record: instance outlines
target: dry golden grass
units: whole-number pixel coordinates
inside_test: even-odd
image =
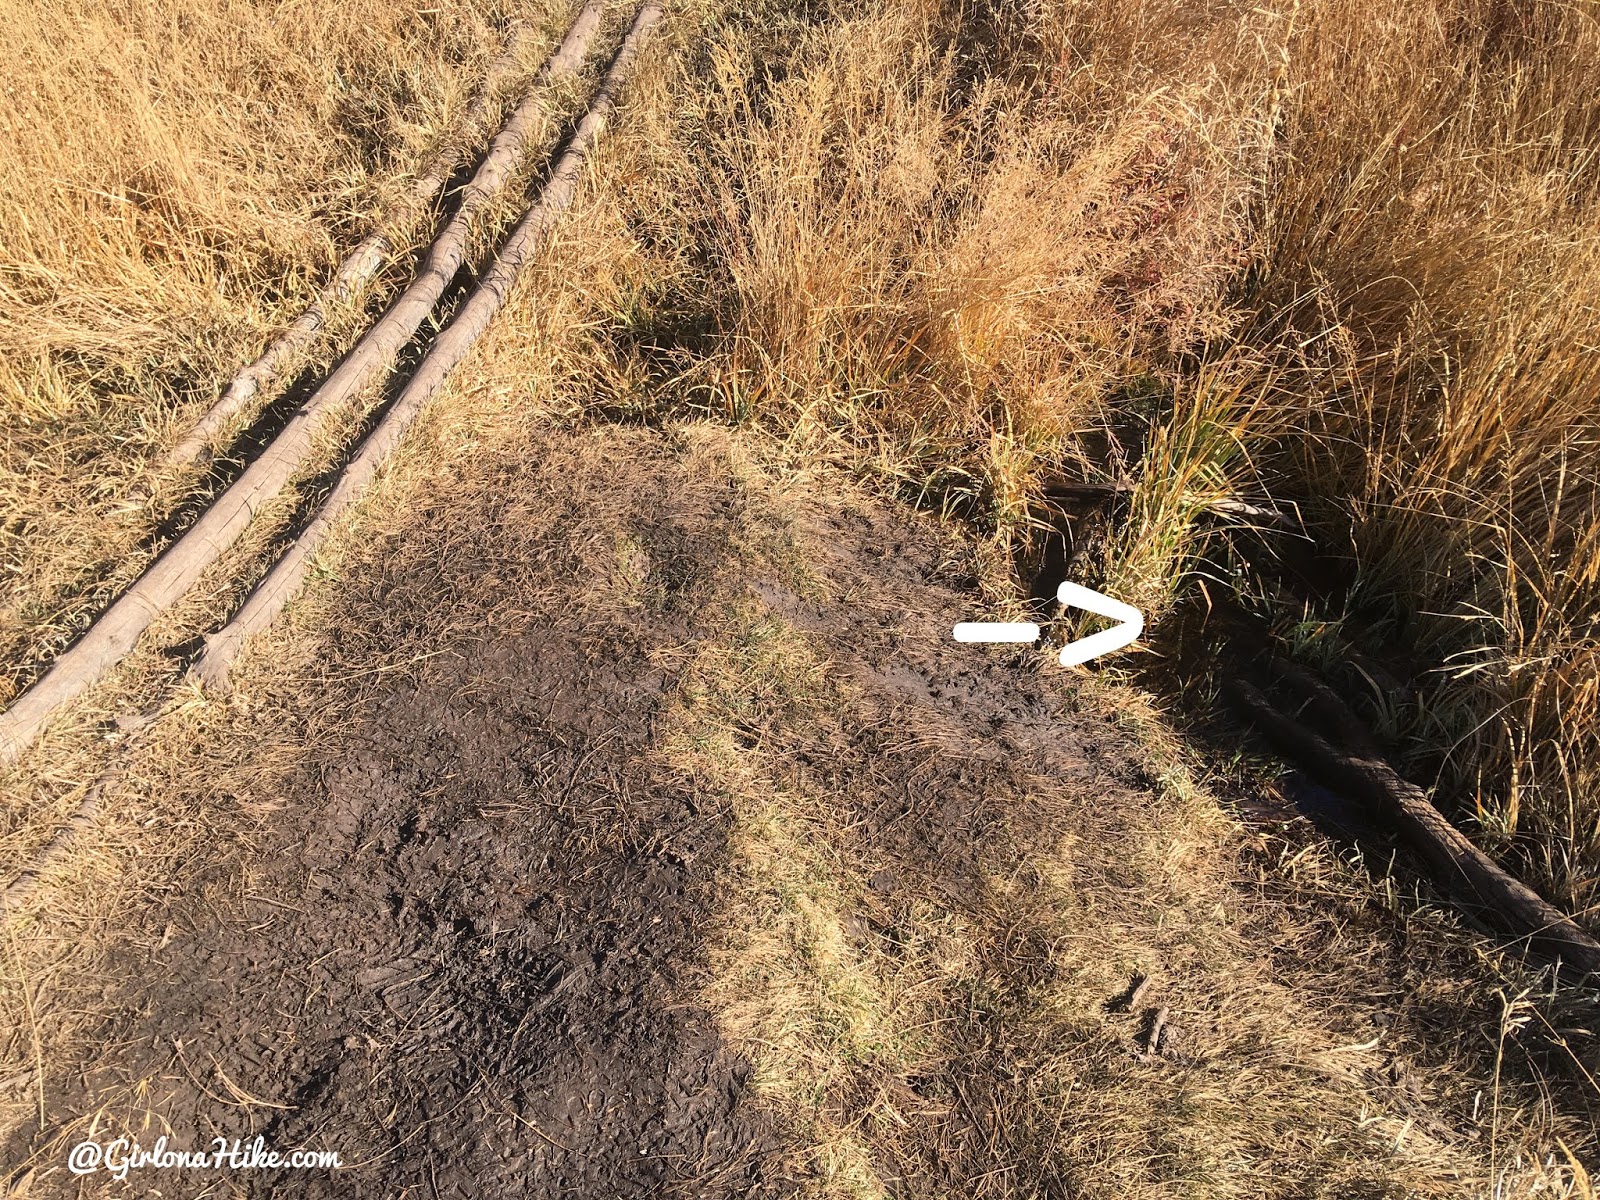
[[[1480,821],[1496,847],[1521,834],[1536,874],[1573,908],[1587,909],[1600,866],[1600,807],[1593,802],[1600,758],[1600,474],[1593,448],[1600,425],[1600,379],[1593,336],[1600,229],[1593,96],[1600,67],[1600,31],[1592,5],[1424,5],[1384,22],[1336,4],[1310,7],[1289,55],[1299,94],[1283,135],[1288,151],[1268,193],[1268,278],[1250,300],[1262,314],[1249,339],[1293,369],[1285,384],[1294,415],[1270,464],[1285,490],[1310,502],[1323,537],[1348,539],[1360,573],[1352,609],[1356,621],[1378,622],[1414,656],[1422,695],[1404,733],[1419,770],[1438,770],[1449,796]]]
[[[214,399],[231,375],[314,296],[343,252],[381,218],[477,87],[486,62],[502,50],[511,14],[551,28],[563,15],[466,0],[418,9],[377,0],[335,5],[229,2],[180,6],[142,0],[113,6],[21,0],[4,10],[12,47],[0,69],[0,209],[7,217],[0,249],[0,527],[6,570],[0,602],[0,650],[8,663],[0,694],[7,697],[147,563],[188,480],[159,478],[154,463]],[[355,314],[335,313],[334,346]]]
[[[730,463],[750,494],[790,522],[788,556],[744,559],[738,577],[763,582],[724,611],[724,633],[696,643],[663,734],[663,758],[734,815],[726,922],[698,993],[756,1069],[753,1088],[787,1122],[804,1194],[822,1197],[1097,1195],[1122,1197],[1584,1195],[1561,1141],[1589,1153],[1584,1113],[1566,1110],[1565,1063],[1550,1064],[1518,1030],[1577,1018],[1578,1007],[1464,960],[1448,919],[1396,894],[1374,897],[1366,873],[1311,842],[1245,830],[1224,816],[1158,715],[1129,691],[1065,682],[1048,690],[1063,754],[1049,757],[1018,727],[998,762],[979,721],[958,719],[945,698],[916,699],[873,673],[937,658],[942,620],[919,585],[863,579],[858,551],[825,514],[871,510],[871,501],[838,481],[803,490],[748,466],[749,444]],[[1147,783],[1068,782],[1086,720],[1115,719],[1117,745],[1147,764]],[[1151,1006],[1170,1005],[1175,1049],[1150,1062],[1138,1056]],[[1122,1013],[1114,1001],[1139,974],[1153,981],[1143,1005]]]
[[[1333,604],[1281,588],[1271,553],[1234,560],[1241,595],[1303,651],[1337,663],[1350,642],[1396,661],[1410,698],[1383,697],[1406,766],[1561,902],[1583,912],[1600,862],[1600,807],[1593,802],[1600,721],[1600,519],[1594,449],[1600,418],[1594,350],[1597,128],[1592,109],[1599,37],[1592,6],[1435,0],[1399,13],[1358,0],[1279,4],[995,5],[961,11],[909,0],[796,11],[758,6],[687,50],[678,110],[657,116],[659,146],[619,205],[654,257],[634,265],[626,332],[658,376],[654,407],[683,403],[787,430],[799,452],[863,464],[921,498],[971,514],[1001,537],[1025,536],[1042,475],[1132,476],[1137,486],[1100,561],[1079,565],[1156,613],[1197,596],[1191,571],[1202,557],[1227,560],[1225,502],[1276,497],[1304,515],[1314,543],[1354,586]]]
[[[1361,0],[988,6],[965,14],[922,0],[784,8],[697,0],[674,15],[675,60],[640,81],[582,210],[353,527],[289,626],[260,647],[233,707],[191,703],[141,752],[110,817],[6,935],[7,1121],[41,1100],[51,1054],[90,1028],[103,955],[131,911],[228,864],[206,858],[216,832],[269,821],[279,779],[340,717],[326,670],[405,670],[405,658],[332,664],[341,624],[380,617],[336,608],[340,573],[377,570],[425,502],[461,524],[512,475],[532,419],[700,415],[763,424],[785,443],[760,452],[792,466],[838,463],[974,519],[1002,560],[1046,474],[1138,481],[1097,569],[1117,591],[1158,611],[1190,600],[1199,559],[1228,560],[1218,502],[1269,495],[1301,504],[1323,544],[1352,558],[1360,582],[1351,611],[1308,611],[1255,560],[1239,584],[1310,655],[1404,639],[1423,696],[1392,714],[1410,759],[1566,904],[1583,907],[1600,864],[1596,772],[1600,523],[1595,507],[1595,36],[1590,8],[1432,0],[1400,12]],[[740,609],[725,641],[701,647],[668,754],[732,798],[738,890],[703,997],[758,1065],[767,1098],[791,1123],[822,1195],[882,1195],[924,1155],[951,1099],[907,1092],[918,1074],[1029,1081],[995,1099],[1010,1187],[1048,1178],[1103,1195],[1258,1195],[1270,1170],[1282,1195],[1583,1195],[1593,1137],[1521,1043],[1549,1037],[1595,1067],[1565,1000],[1492,963],[1445,917],[1311,843],[1243,832],[1218,811],[1170,743],[1144,751],[1168,779],[1152,809],[1099,817],[1045,805],[1070,838],[1023,847],[968,907],[918,895],[874,911],[872,848],[844,821],[849,794],[773,785],[787,738],[833,744],[860,698],[813,645],[770,615]],[[499,41],[502,5],[186,6],[182,25],[162,0],[91,12],[42,1],[18,12],[2,112],[17,152],[0,165],[0,408],[7,579],[0,638],[17,681],[135,572],[178,484],[150,479],[150,462],[275,324],[297,309],[444,127]],[[84,716],[12,776],[2,835],[9,877],[107,760]],[[1126,1032],[1097,1006],[1136,969],[1158,968],[1224,1078],[1163,1075],[1129,1059]],[[167,669],[160,651],[213,620],[238,583],[221,570],[92,705],[102,717]],[[963,1059],[945,1023],[974,1018],[977,996],[996,1014],[990,1055]],[[1018,930],[1047,981],[1022,985],[996,967]],[[1404,1012],[1383,1052],[1364,1048],[1382,998]],[[754,756],[728,744],[754,726],[776,741]],[[1127,715],[1137,698],[1110,690],[1092,701]],[[979,583],[998,604],[1010,582],[992,570]],[[899,949],[861,929],[887,920]]]

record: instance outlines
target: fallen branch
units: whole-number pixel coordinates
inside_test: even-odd
[[[1526,885],[1499,867],[1438,811],[1421,788],[1404,779],[1374,754],[1342,751],[1297,720],[1280,712],[1257,687],[1244,680],[1233,680],[1231,692],[1257,725],[1285,750],[1386,817],[1418,851],[1452,895],[1481,912],[1493,925],[1583,974],[1600,972],[1600,943]],[[1316,699],[1327,704],[1325,693]]]
[[[1127,999],[1126,1006],[1129,1011],[1136,1010],[1153,983],[1153,978],[1145,974],[1132,989]]]
[[[650,2],[641,8],[597,92],[537,201],[509,236],[494,262],[451,323],[439,336],[408,384],[347,466],[312,521],[224,627],[209,637],[192,673],[213,691],[226,691],[230,668],[250,636],[268,627],[302,585],[315,554],[342,512],[356,502],[424,407],[486,329],[502,306],[532,251],[551,231],[558,216],[572,204],[586,160],[601,134],[642,47],[663,13],[659,5]]]
[[[1151,1021],[1145,1050],[1141,1056],[1141,1061],[1151,1061],[1160,1053],[1161,1043],[1169,1018],[1169,1008],[1162,1006],[1156,1010]]]
[[[522,160],[542,111],[542,97],[532,89],[497,136],[467,188],[457,212],[430,246],[416,279],[291,419],[267,448],[174,544],[58,658],[50,670],[0,715],[0,763],[13,761],[34,741],[55,713],[93,684],[126,655],[157,616],[186,593],[203,572],[237,541],[259,510],[283,489],[309,456],[319,430],[382,371],[387,369],[421,324],[463,264],[472,219],[497,197]],[[538,78],[548,79],[558,63],[575,70],[599,21],[603,0],[590,0]]]
[[[1108,502],[1116,497],[1131,495],[1137,488],[1137,481],[1127,478],[1106,482],[1083,482],[1054,477],[1042,481],[1039,493],[1047,500],[1078,502]],[[1244,520],[1258,522],[1283,530],[1301,531],[1301,523],[1290,514],[1268,504],[1229,498],[1222,498],[1202,502],[1203,511]]]
[[[1130,1012],[1136,1009],[1154,982],[1150,975],[1135,972],[1123,992],[1109,1000],[1106,1005],[1107,1011],[1121,1013]]]
[[[1115,496],[1130,494],[1136,489],[1135,481],[1126,478],[1104,483],[1066,480],[1061,478],[1049,478],[1040,483],[1041,494],[1047,498],[1078,500],[1108,500]]]
[[[1247,521],[1256,522],[1282,530],[1299,532],[1303,529],[1300,521],[1282,510],[1269,505],[1234,499],[1219,499],[1208,502],[1206,511]]]
[[[1318,675],[1297,663],[1280,656],[1273,656],[1270,665],[1273,674],[1305,697],[1305,704],[1295,715],[1298,720],[1308,711],[1335,738],[1330,744],[1351,757],[1375,761],[1381,759],[1381,752],[1371,732],[1334,689]]]

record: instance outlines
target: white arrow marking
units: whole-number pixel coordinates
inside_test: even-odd
[[[956,641],[967,643],[1031,642],[1039,638],[1040,628],[1037,624],[1025,622],[966,622],[956,624],[952,633]]]
[[[1144,627],[1143,614],[1132,606],[1080,585],[1064,581],[1057,591],[1058,599],[1066,606],[1079,608],[1121,622],[1116,626],[1069,643],[1060,651],[1060,661],[1063,666],[1081,665],[1101,655],[1124,648],[1138,638]]]
[[[1144,632],[1144,614],[1137,608],[1073,582],[1063,582],[1056,590],[1056,598],[1068,608],[1079,608],[1121,623],[1061,647],[1061,666],[1074,667],[1127,645]],[[953,630],[956,642],[1038,642],[1038,627],[1031,621],[963,621]]]
[[[1080,585],[1065,581],[1058,588],[1057,597],[1064,606],[1075,607],[1118,621],[1117,626],[1069,643],[1060,651],[1060,663],[1065,666],[1080,665],[1104,654],[1123,648],[1138,638],[1144,627],[1144,616],[1132,606]],[[960,643],[1027,643],[1037,640],[1041,631],[1037,624],[1026,622],[965,622],[954,625],[953,636]]]

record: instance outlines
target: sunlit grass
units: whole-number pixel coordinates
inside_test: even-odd
[[[1002,4],[962,17],[910,0],[890,6],[833,5],[814,20],[774,11],[719,31],[657,168],[683,180],[670,216],[636,206],[625,219],[678,252],[651,264],[660,293],[703,313],[718,336],[679,350],[689,406],[786,430],[798,452],[852,461],[919,501],[969,516],[1003,543],[1026,535],[1046,479],[1123,480],[1113,533],[1081,567],[1157,610],[1201,598],[1193,568],[1247,505],[1275,504],[1306,524],[1308,543],[1342,580],[1333,600],[1279,588],[1273,554],[1246,562],[1240,582],[1251,597],[1271,596],[1278,629],[1315,619],[1391,665],[1412,695],[1384,699],[1404,768],[1561,902],[1582,909],[1600,869],[1600,806],[1593,801],[1600,733],[1600,360],[1594,353],[1600,230],[1594,109],[1600,42],[1589,7],[1438,0],[1398,12],[1359,0],[1290,3],[1095,5],[1043,12]],[[780,40],[785,70],[765,73]]]

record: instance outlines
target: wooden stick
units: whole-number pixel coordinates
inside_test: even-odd
[[[539,198],[510,235],[492,265],[450,325],[439,336],[408,384],[347,466],[312,521],[224,627],[206,638],[205,649],[192,670],[201,683],[213,691],[226,692],[230,668],[249,638],[269,626],[302,585],[317,550],[343,512],[358,500],[429,400],[486,329],[503,304],[533,249],[550,233],[558,216],[572,204],[585,163],[603,130],[642,47],[663,13],[653,1],[641,7],[592,103],[557,164]]]
[[[1375,758],[1342,752],[1316,733],[1279,711],[1257,687],[1241,679],[1230,683],[1232,694],[1260,727],[1281,746],[1388,818],[1430,865],[1442,884],[1457,898],[1480,911],[1502,930],[1555,958],[1581,974],[1600,973],[1600,943],[1526,885],[1499,867],[1438,811],[1421,788],[1400,777],[1388,764]]]
[[[1328,730],[1338,738],[1336,744],[1348,754],[1364,759],[1378,760],[1381,755],[1371,732],[1337,692],[1315,673],[1282,656],[1273,656],[1270,666],[1275,675],[1307,697],[1309,704]]]
[[[1136,1009],[1152,985],[1154,979],[1149,975],[1143,975],[1133,987],[1128,997],[1126,1004],[1127,1009],[1131,1011]]]
[[[1152,1021],[1145,1051],[1141,1057],[1145,1062],[1155,1058],[1159,1052],[1161,1039],[1169,1018],[1169,1009],[1163,1005],[1155,1013]]]
[[[1281,530],[1299,531],[1303,528],[1298,520],[1281,510],[1268,505],[1233,499],[1212,500],[1206,507],[1206,511],[1263,523]]]
[[[127,654],[156,617],[187,592],[203,571],[236,542],[261,508],[279,493],[309,457],[319,430],[382,371],[386,369],[425,319],[463,263],[471,219],[497,197],[522,160],[542,112],[543,96],[532,88],[495,139],[464,194],[457,213],[430,246],[418,276],[256,460],[56,662],[0,716],[0,763],[12,762],[31,745],[57,711],[96,682]],[[541,70],[536,83],[555,73],[577,69],[599,20],[604,0],[589,0],[558,50]]]
[[[1073,501],[1108,501],[1116,497],[1131,494],[1136,490],[1137,482],[1126,478],[1104,483],[1072,481],[1052,476],[1041,483],[1039,492],[1045,499]],[[1207,502],[1204,511],[1260,522],[1284,530],[1301,530],[1300,522],[1281,510],[1269,505],[1234,499],[1224,498]]]

